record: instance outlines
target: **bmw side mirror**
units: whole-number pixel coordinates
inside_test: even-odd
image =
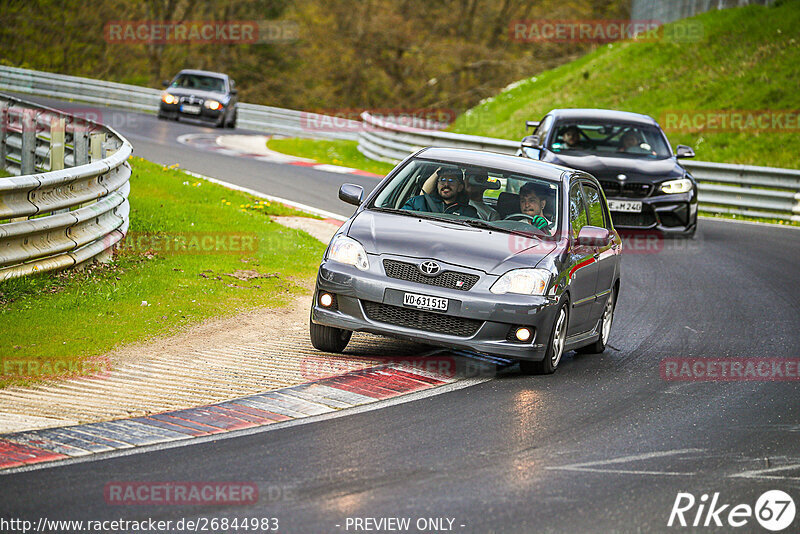
[[[604,246],[609,244],[611,240],[611,234],[609,229],[588,225],[581,228],[577,240],[579,245],[592,246]]]
[[[341,185],[338,195],[340,200],[356,206],[361,206],[364,191],[362,186],[354,184],[346,183]]]
[[[537,149],[541,148],[541,144],[540,139],[538,135],[530,135],[524,137],[521,142],[521,146],[524,148],[532,148]]]
[[[681,158],[691,158],[695,157],[695,152],[691,147],[684,145],[677,145],[676,150],[676,158],[680,159]]]

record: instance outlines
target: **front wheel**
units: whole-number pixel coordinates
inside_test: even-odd
[[[591,344],[577,349],[577,352],[584,354],[599,354],[605,351],[610,334],[615,307],[616,299],[615,290],[612,288],[606,303],[601,321],[599,330],[600,336],[598,340]]]
[[[520,361],[520,367],[522,372],[526,374],[552,374],[556,369],[563,355],[565,343],[568,321],[568,303],[564,301],[559,308],[556,317],[545,356],[542,361]]]
[[[339,353],[343,352],[350,340],[353,331],[315,324],[310,320],[309,328],[312,345],[318,350],[326,352]]]

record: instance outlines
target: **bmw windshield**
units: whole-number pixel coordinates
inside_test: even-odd
[[[657,126],[635,123],[586,121],[561,121],[556,125],[548,148],[555,153],[562,153],[570,155],[586,155],[662,159],[671,157],[671,152],[662,132]]]
[[[457,164],[421,159],[413,159],[378,193],[371,207],[425,218],[440,219],[509,232],[531,232],[550,236],[557,231],[559,224],[559,184],[540,178],[491,168]]]

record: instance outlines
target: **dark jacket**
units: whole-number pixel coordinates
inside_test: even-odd
[[[453,214],[467,217],[478,218],[477,210],[473,206],[469,205],[468,199],[463,195],[459,196],[454,203],[447,205],[441,197],[437,194],[426,195],[425,193],[411,198],[403,205],[402,209],[425,212]]]

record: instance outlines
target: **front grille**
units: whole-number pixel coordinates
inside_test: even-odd
[[[599,181],[607,197],[641,198],[645,198],[649,195],[653,188],[652,184],[644,183],[623,183],[616,181],[611,181],[605,180],[603,181]]]
[[[366,316],[371,320],[419,330],[463,337],[470,337],[475,334],[483,322],[475,320],[451,316],[443,314],[428,312],[367,301],[362,301]]]
[[[479,276],[455,271],[443,271],[437,275],[432,277],[426,276],[420,272],[415,264],[393,260],[383,260],[384,268],[388,277],[423,284],[466,291],[472,288],[479,281]]]
[[[648,206],[643,206],[643,211],[639,213],[611,212],[612,219],[614,226],[627,227],[652,227],[656,222],[655,216]]]

